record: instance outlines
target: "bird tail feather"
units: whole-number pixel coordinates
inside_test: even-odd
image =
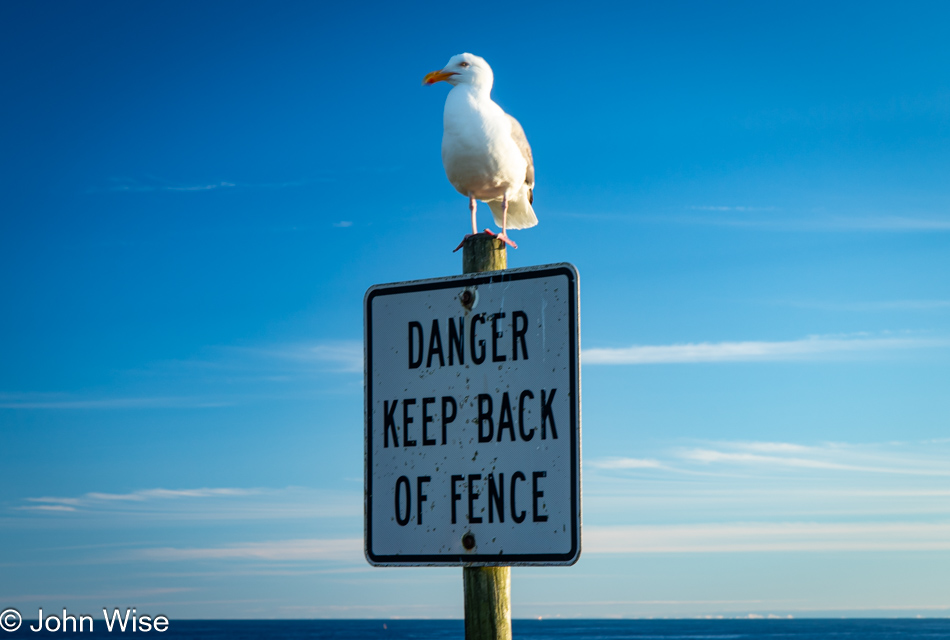
[[[532,206],[527,197],[523,196],[509,201],[508,205],[507,226],[508,229],[520,229],[532,227],[538,224],[538,220]],[[487,202],[493,214],[496,225],[501,228],[503,221],[503,205],[502,200],[493,200]]]

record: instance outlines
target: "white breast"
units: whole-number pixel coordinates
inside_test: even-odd
[[[485,201],[500,199],[506,194],[512,200],[525,182],[527,163],[511,136],[511,122],[502,109],[484,93],[480,93],[468,86],[460,85],[450,91],[445,104],[442,149],[443,164],[449,181],[461,194]]]

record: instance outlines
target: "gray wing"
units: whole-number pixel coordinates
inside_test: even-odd
[[[533,189],[535,182],[533,159],[531,148],[527,140],[523,129],[519,122],[512,116],[506,114],[511,122],[511,134],[513,140],[521,152],[527,163],[526,175],[525,182],[529,190],[529,203],[533,203]]]

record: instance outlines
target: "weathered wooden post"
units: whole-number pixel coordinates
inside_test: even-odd
[[[463,274],[502,270],[506,269],[507,264],[506,257],[506,247],[502,240],[484,233],[470,236],[463,242]]]
[[[510,588],[511,586],[510,567],[463,567],[464,594],[465,640],[508,640],[512,638],[511,625]]]
[[[463,567],[465,635],[465,640],[508,640],[512,639],[510,594],[511,584],[510,567]],[[481,232],[466,239],[463,246],[463,274],[501,270],[506,269],[506,248],[503,241]]]

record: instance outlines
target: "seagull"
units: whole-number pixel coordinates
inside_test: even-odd
[[[431,85],[444,80],[452,86],[445,103],[442,148],[443,163],[449,182],[462,194],[468,197],[472,220],[472,233],[464,239],[477,235],[476,214],[477,199],[487,203],[502,233],[496,235],[486,228],[485,233],[495,236],[514,248],[518,246],[507,237],[507,229],[520,229],[535,226],[538,221],[533,209],[534,170],[532,153],[523,129],[517,120],[503,111],[490,97],[493,81],[493,72],[484,58],[468,53],[462,53],[452,57],[443,69],[426,74],[422,84]]]

